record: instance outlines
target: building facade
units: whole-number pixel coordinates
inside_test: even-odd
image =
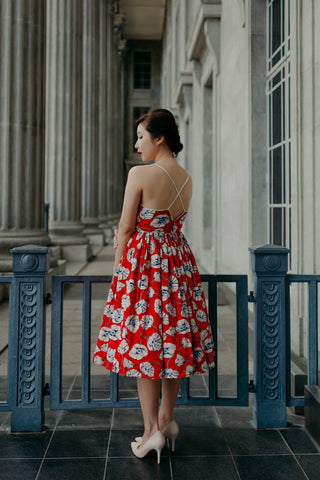
[[[104,243],[105,233],[120,215],[126,171],[138,161],[132,147],[135,142],[134,119],[150,107],[163,106],[173,111],[179,124],[184,148],[177,159],[193,174],[194,195],[185,231],[201,265],[210,273],[250,273],[248,247],[270,243],[286,246],[290,249],[290,271],[300,273],[320,273],[320,238],[320,33],[315,21],[320,17],[320,2],[316,0],[78,0],[19,1],[2,0],[0,4],[1,39],[0,46],[0,272],[8,272],[11,268],[10,248],[29,243],[49,245],[58,250],[57,258],[89,258],[94,244]],[[306,348],[306,296],[302,287],[295,292],[293,346],[302,356]],[[45,230],[44,211],[45,200],[50,203],[48,231]]]
[[[161,92],[162,105],[175,110],[184,139],[185,147],[181,155],[181,161],[193,175],[194,193],[187,232],[197,256],[210,273],[250,273],[248,247],[270,243],[284,246],[290,249],[290,271],[297,273],[320,273],[320,215],[320,33],[315,23],[320,14],[320,2],[295,0],[172,0],[167,2],[167,13],[163,41]],[[300,356],[306,352],[307,332],[306,306],[308,299],[302,286],[294,292],[292,309],[294,313],[292,336],[293,348]]]

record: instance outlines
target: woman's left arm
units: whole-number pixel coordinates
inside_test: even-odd
[[[141,175],[139,175],[139,170],[142,167],[132,167],[129,172],[124,196],[123,206],[117,236],[118,244],[116,250],[113,272],[114,274],[115,272],[128,242],[136,226],[136,219],[139,206],[141,199],[142,190],[141,179]]]

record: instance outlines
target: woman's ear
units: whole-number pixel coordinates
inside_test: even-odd
[[[156,137],[156,141],[157,145],[161,145],[165,142],[165,138],[163,134],[162,136],[161,136],[157,138]]]

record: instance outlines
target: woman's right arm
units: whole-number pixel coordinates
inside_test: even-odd
[[[142,188],[141,179],[141,175],[139,175],[139,170],[143,167],[132,167],[129,172],[125,191],[122,211],[120,219],[117,237],[118,245],[117,243],[113,274],[115,272],[128,242],[135,229],[138,209],[141,201]]]

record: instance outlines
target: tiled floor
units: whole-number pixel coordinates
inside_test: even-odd
[[[304,423],[303,417],[297,417],[288,410],[288,429],[256,430],[252,422],[252,407],[176,407],[175,417],[180,427],[174,454],[166,446],[162,453],[161,464],[157,465],[155,451],[143,460],[135,458],[131,452],[130,443],[136,436],[142,433],[142,417],[139,409],[119,409],[64,411],[50,411],[46,396],[46,429],[43,433],[21,434],[10,434],[10,417],[8,413],[0,412],[0,480],[186,480],[301,480],[320,480],[320,451],[303,427]],[[66,367],[63,373],[63,398],[80,398],[79,360],[75,352],[81,352],[81,336],[78,324],[81,320],[79,298],[75,288],[68,290],[67,300],[64,306],[66,330],[63,335],[69,348],[64,353]],[[225,394],[232,394],[235,361],[234,334],[234,319],[226,305],[219,310],[220,328],[219,333],[220,363],[225,369],[219,373],[219,386]],[[89,263],[81,273],[86,274],[109,274],[112,268],[113,248],[109,246],[103,249],[94,262]],[[105,301],[105,286],[96,290],[94,307],[92,311],[92,335],[93,343],[98,330]],[[92,370],[91,384],[95,398],[104,398],[108,393],[106,378],[101,382],[101,372]],[[120,388],[123,396],[131,396],[136,387],[134,379],[120,380]],[[50,372],[50,322],[47,323],[46,373]],[[0,380],[5,381],[7,349],[0,357]],[[198,393],[203,386],[195,376],[191,387]],[[8,324],[2,303],[0,314],[3,326]],[[0,383],[0,398],[6,387]],[[249,356],[249,365],[252,372],[252,356]],[[47,318],[51,318],[49,306]]]
[[[175,452],[171,453],[168,447],[164,448],[161,458],[161,464],[157,465],[155,451],[144,459],[136,459],[131,452],[130,443],[142,430],[142,417],[139,409],[132,409],[48,412],[47,421],[48,428],[44,433],[22,434],[8,434],[9,416],[3,412],[0,416],[2,427],[0,433],[0,480],[47,480],[51,479],[84,480],[195,480],[240,480],[318,480],[320,469],[320,451],[303,427],[303,420],[291,414],[288,418],[291,424],[287,429],[265,430],[256,430],[251,421],[251,408],[213,407],[176,407],[175,417],[180,426],[180,433],[177,439]]]

